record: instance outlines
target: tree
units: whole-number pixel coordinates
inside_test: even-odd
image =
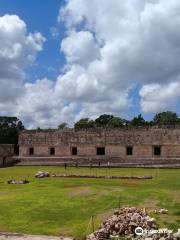
[[[65,129],[68,127],[68,124],[65,122],[62,123],[58,125],[58,129],[62,129],[60,130]]]
[[[156,125],[174,125],[179,123],[179,119],[176,113],[175,112],[167,111],[165,112],[163,112],[156,114],[153,120],[153,124]]]
[[[115,118],[114,117],[113,115],[104,114],[100,116],[95,120],[96,126],[101,127],[106,127],[111,119]]]
[[[111,128],[115,128],[122,127],[126,125],[126,120],[122,119],[118,117],[114,117],[110,120],[109,121],[107,125],[107,126]]]
[[[140,113],[138,116],[133,118],[130,123],[130,125],[135,126],[143,126],[147,123],[146,122]]]
[[[14,117],[0,116],[0,144],[16,144],[18,143],[18,139],[19,131],[24,129],[24,127],[21,121],[16,117]]]
[[[84,118],[82,119],[81,119],[77,122],[76,122],[74,126],[76,130],[77,129],[84,129],[93,128],[95,126],[94,121],[89,119],[90,118]]]

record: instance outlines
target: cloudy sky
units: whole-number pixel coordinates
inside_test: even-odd
[[[82,0],[48,0],[44,1],[30,0],[0,0],[0,115],[14,115],[20,118],[28,128],[41,127],[55,127],[62,122],[72,123],[83,117],[89,117],[94,118],[103,113],[110,113],[122,117],[131,118],[140,113],[147,119],[152,117],[155,113],[168,110],[180,112],[180,0],[174,0]]]

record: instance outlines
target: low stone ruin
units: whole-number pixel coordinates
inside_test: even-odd
[[[159,209],[155,209],[154,212],[156,214],[167,214],[168,212],[168,210],[163,208]]]
[[[96,175],[80,174],[58,174],[54,173],[50,174],[49,172],[42,171],[38,171],[35,175],[36,178],[40,178],[53,177],[58,177],[75,178],[96,178],[100,179],[98,178],[105,179],[136,179],[143,180],[152,179],[152,176],[128,176],[130,175],[124,176],[117,176],[101,175]]]
[[[75,178],[95,178],[100,179],[98,178],[103,179],[137,179],[141,180],[152,179],[152,176],[116,176],[110,175],[112,176],[108,175],[96,175],[80,174],[51,174],[51,177],[60,177]]]
[[[131,239],[148,240],[176,240],[180,239],[180,229],[177,233],[173,234],[173,231],[166,229],[158,229],[158,226],[155,219],[148,216],[146,210],[141,210],[134,207],[128,208],[130,207],[126,207],[116,210],[112,216],[101,224],[99,229],[93,233],[87,236],[87,240],[94,240],[117,239],[126,239],[133,240]],[[143,233],[139,235],[135,233],[137,232],[136,228],[138,227],[142,228]]]
[[[48,172],[43,171],[39,171],[35,174],[35,178],[41,178],[50,177],[50,173]]]
[[[31,182],[27,180],[15,180],[11,179],[13,180],[8,180],[7,183],[10,184],[27,184]]]
[[[112,179],[136,179],[143,180],[152,179],[152,176],[128,176],[130,175],[124,176],[117,176],[101,175],[96,175],[80,174],[58,174],[54,173],[50,174],[49,172],[42,171],[38,171],[35,175],[36,178],[54,177],[58,177],[75,178],[89,178]]]

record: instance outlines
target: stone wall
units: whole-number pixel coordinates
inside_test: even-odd
[[[59,130],[28,130],[22,131],[19,137],[20,157],[29,157],[29,149],[32,148],[34,152],[31,157],[35,156],[50,157],[50,148],[55,148],[55,156],[63,157],[64,156],[72,156],[72,148],[77,146],[77,156],[82,157],[93,157],[97,156],[97,147],[105,147],[105,153],[104,157],[111,157],[124,159],[143,158],[153,158],[157,157],[166,158],[180,158],[180,128],[133,128],[131,129],[119,129],[109,130],[97,129],[78,131],[73,130],[75,129]],[[160,156],[154,156],[154,146],[160,146],[161,150]],[[127,155],[127,147],[132,145],[133,151],[132,155]]]
[[[14,155],[14,145],[10,144],[0,144],[0,166],[5,165],[11,164],[13,162],[13,158],[12,158]]]

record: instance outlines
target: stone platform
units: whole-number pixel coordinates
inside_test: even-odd
[[[49,166],[53,165],[56,166],[64,166],[66,162],[67,166],[77,166],[88,167],[98,167],[100,162],[100,167],[108,167],[110,164],[110,167],[140,167],[145,168],[143,167],[152,168],[180,168],[180,158],[165,158],[161,157],[151,158],[141,158],[131,157],[131,159],[124,159],[120,157],[109,158],[103,157],[88,157],[84,156],[70,157],[65,157],[67,156],[61,157],[23,157],[21,156],[15,159],[18,161],[17,165],[22,166],[42,166],[40,165]]]

